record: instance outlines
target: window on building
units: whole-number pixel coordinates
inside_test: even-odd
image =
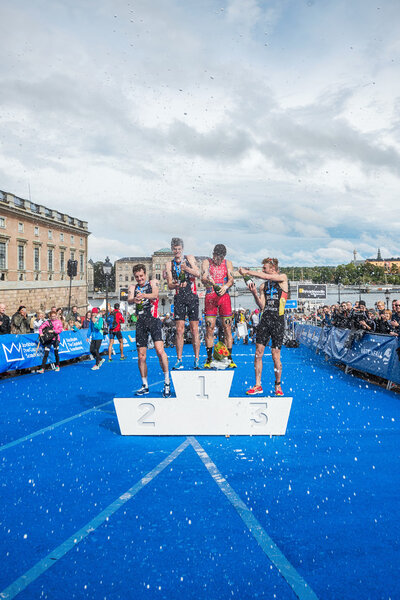
[[[18,245],[18,269],[20,270],[24,270],[25,266],[24,257],[25,259],[25,250],[24,245],[20,244],[22,245]]]
[[[83,238],[80,238],[80,245],[82,248],[83,244]]]
[[[4,217],[0,217],[0,228],[5,228],[6,221]]]
[[[83,273],[84,271],[84,254],[81,253],[80,256],[80,272]]]
[[[23,233],[24,231],[24,224],[21,222],[19,222],[18,225],[18,233]]]
[[[48,239],[52,239],[53,235],[52,237],[52,230],[48,230]]]
[[[0,269],[6,269],[7,267],[7,262],[6,247],[6,243],[4,242],[0,242]]]
[[[71,260],[75,260],[75,252],[71,250],[70,254],[70,258]]]
[[[40,269],[40,251],[39,247],[34,247],[34,269],[35,271],[39,271]]]
[[[74,244],[74,235],[71,235],[70,240],[71,240],[71,244]]]
[[[156,279],[159,280],[161,279],[161,277],[159,273],[156,273]]]
[[[119,281],[122,282],[122,275],[119,275]]]
[[[34,228],[34,234],[35,236],[39,236],[39,228],[40,227],[36,226]]]
[[[60,269],[61,273],[64,273],[65,271],[65,253],[66,252],[62,251],[60,253]]]
[[[128,276],[125,276],[125,281],[128,282]]]
[[[60,241],[63,242],[64,240],[64,233],[61,232],[60,235]]]
[[[48,249],[48,271],[53,271],[53,249]]]
[[[156,264],[155,267],[156,270],[160,270],[161,269],[161,265],[160,264]]]

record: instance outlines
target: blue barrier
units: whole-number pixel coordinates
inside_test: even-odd
[[[354,369],[379,376],[392,382],[400,383],[400,362],[397,352],[399,346],[398,337],[376,334],[364,334],[360,340],[354,340],[350,348],[346,347],[346,343],[352,331],[346,329],[338,329],[334,327],[324,328],[303,324],[295,323],[295,336],[298,341],[313,350],[322,351],[325,355]]]
[[[18,335],[0,335],[0,373],[7,371],[19,369],[25,369],[40,366],[43,356],[43,346],[38,342],[39,334],[22,334]],[[90,342],[87,341],[87,330],[80,330],[75,332],[71,331],[61,331],[60,338],[59,351],[60,361],[64,361],[90,354]],[[122,332],[124,343],[124,351],[136,351],[135,332],[128,332]],[[107,350],[109,343],[109,337],[105,336],[101,345],[100,351]],[[118,342],[115,338],[113,346],[115,353],[120,353],[120,347]],[[47,363],[54,362],[54,353],[52,349]]]

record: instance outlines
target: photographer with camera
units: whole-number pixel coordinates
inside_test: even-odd
[[[60,319],[58,319],[56,311],[51,311],[49,319],[43,322],[39,329],[39,343],[44,347],[44,353],[41,367],[37,372],[42,374],[44,372],[51,347],[53,347],[55,356],[56,366],[55,370],[58,372],[60,369],[60,363],[58,350],[60,338],[59,334],[63,331],[63,325]]]

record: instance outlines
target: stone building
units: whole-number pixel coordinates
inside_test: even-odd
[[[20,305],[25,305],[30,313],[35,312],[39,309],[48,309],[53,305],[67,307],[69,302],[70,280],[67,274],[67,264],[69,259],[77,260],[77,276],[72,280],[71,291],[71,305],[75,304],[82,309],[87,307],[87,253],[89,230],[86,222],[0,190],[0,302],[6,303],[8,315],[14,313]]]
[[[117,296],[121,298],[121,290],[126,290],[131,284],[135,284],[135,279],[133,275],[132,268],[135,264],[140,263],[145,265],[149,279],[156,279],[159,283],[160,296],[161,312],[169,311],[171,304],[173,304],[174,293],[168,290],[166,276],[166,264],[173,258],[173,254],[169,248],[163,248],[153,253],[151,257],[126,257],[119,259],[115,262],[115,277],[116,287],[115,291]],[[200,298],[204,298],[205,290],[204,286],[198,278],[196,282]],[[205,257],[195,257],[200,270],[202,261]]]
[[[393,273],[397,274],[400,273],[400,257],[382,258],[380,249],[378,249],[377,258],[367,258],[364,262],[372,264],[376,266],[383,267],[386,273]]]

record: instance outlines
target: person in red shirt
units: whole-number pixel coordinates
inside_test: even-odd
[[[114,341],[114,337],[118,339],[120,347],[120,360],[125,360],[123,345],[123,338],[121,330],[121,324],[125,322],[124,318],[122,314],[119,309],[121,304],[115,302],[114,307],[114,311],[110,313],[107,319],[107,323],[109,326],[109,336],[108,359],[110,363],[112,360],[112,350]]]

